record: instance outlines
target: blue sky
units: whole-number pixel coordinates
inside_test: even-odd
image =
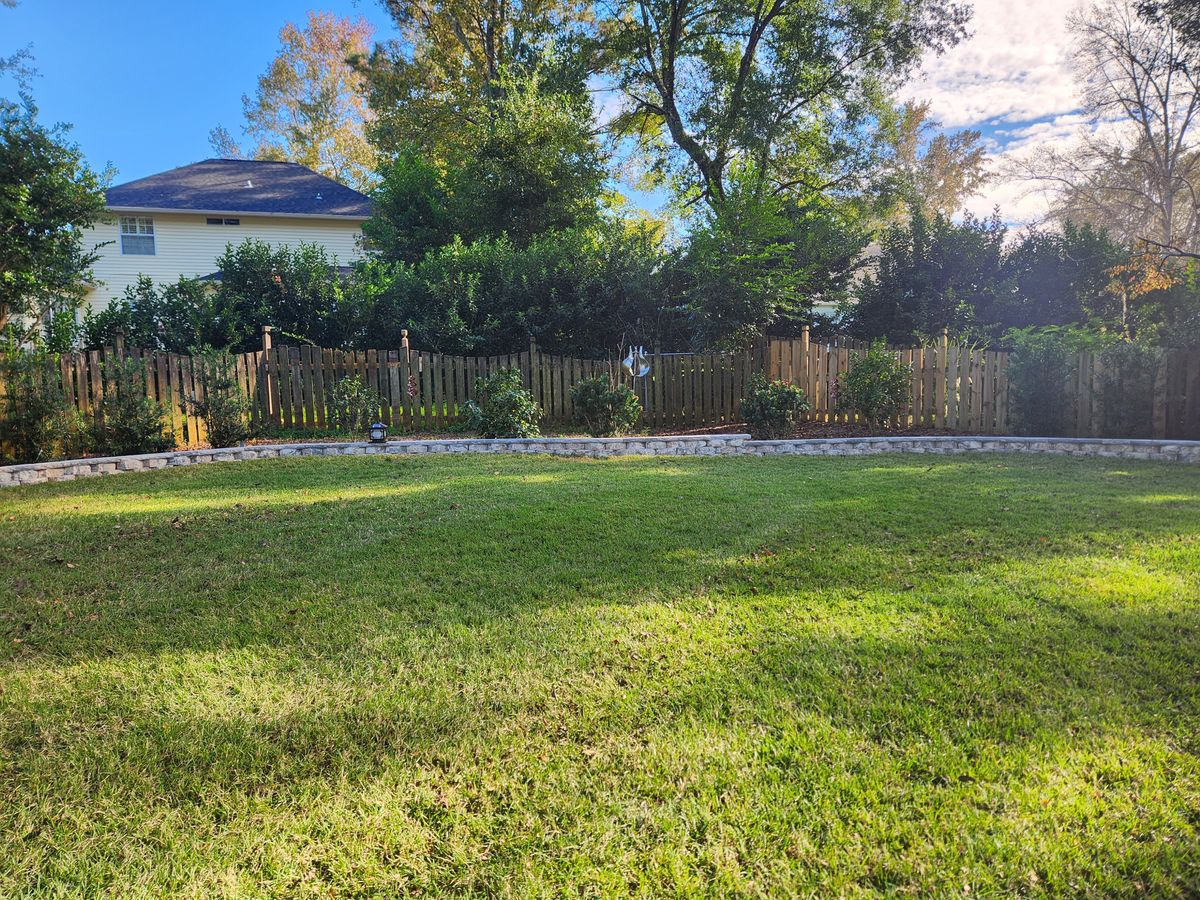
[[[278,48],[278,31],[285,21],[303,22],[313,0],[215,0],[114,5],[81,0],[19,0],[16,9],[0,8],[0,57],[31,44],[39,76],[32,87],[44,122],[71,122],[73,136],[95,168],[111,162],[118,169],[117,184],[211,156],[207,132],[220,122],[238,136],[242,122],[241,95],[250,94]],[[320,8],[344,16],[365,17],[375,25],[377,38],[395,33],[378,0],[321,0]],[[11,85],[4,84],[1,93],[11,96]]]
[[[202,3],[179,0],[123,7],[83,0],[19,0],[16,9],[0,8],[0,57],[31,44],[40,76],[33,87],[44,121],[71,122],[73,137],[96,168],[113,163],[119,183],[211,156],[207,132],[219,122],[240,135],[242,93],[250,93],[278,47],[278,30],[285,21],[303,22],[310,6],[345,16],[363,16],[375,26],[377,40],[396,34],[378,0],[206,0]],[[999,165],[1050,143],[1069,141],[1086,125],[1077,110],[1066,17],[1080,0],[974,0],[973,37],[942,57],[928,60],[923,75],[904,90],[907,96],[931,99],[934,114],[948,129],[979,128],[986,137]],[[1000,178],[969,205],[973,212],[984,215],[997,203],[1009,222],[1037,219],[1042,203],[1019,183]],[[10,85],[0,83],[0,93],[11,94]],[[658,205],[638,197],[637,204]]]

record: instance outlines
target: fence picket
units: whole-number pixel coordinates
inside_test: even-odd
[[[566,426],[572,415],[571,388],[580,381],[621,364],[613,359],[586,359],[544,353],[534,345],[521,353],[489,357],[465,357],[404,350],[345,351],[282,345],[234,356],[236,384],[251,398],[249,417],[253,424],[290,429],[326,428],[329,423],[328,393],[337,380],[356,374],[380,396],[379,418],[394,429],[441,430],[464,416],[466,403],[475,397],[474,380],[502,368],[518,368],[550,426]],[[753,374],[762,372],[802,387],[810,402],[809,420],[842,423],[856,419],[836,407],[837,377],[848,368],[851,355],[867,349],[865,342],[846,340],[815,341],[804,330],[799,338],[762,341],[740,353],[665,353],[657,347],[650,355],[651,374],[635,383],[646,428],[661,429],[727,426],[740,421],[741,405]],[[889,347],[911,370],[912,404],[889,423],[894,427],[944,428],[962,432],[1009,433],[1013,427],[1007,353],[950,344],[945,334],[928,347]],[[1150,407],[1153,437],[1200,440],[1200,351],[1164,350],[1155,375]],[[196,362],[188,356],[125,347],[124,354],[144,367],[146,396],[164,404],[165,419],[181,443],[194,445],[204,440],[203,423],[180,407],[185,397],[201,395]],[[1125,373],[1110,370],[1103,354],[1084,352],[1071,359],[1071,408],[1066,431],[1081,436],[1098,435],[1110,425],[1102,384]],[[104,369],[114,350],[64,353],[49,372],[60,383],[67,401],[85,416],[95,418],[111,381]]]

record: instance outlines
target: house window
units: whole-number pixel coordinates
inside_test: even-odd
[[[119,222],[121,253],[125,255],[155,255],[155,243],[153,219],[149,217],[137,216],[121,216]]]
[[[240,226],[240,218],[231,218],[209,217],[206,220],[206,224],[211,225]]]

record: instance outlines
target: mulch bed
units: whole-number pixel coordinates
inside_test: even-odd
[[[796,439],[853,438],[894,436],[955,435],[964,433],[952,430],[929,428],[874,429],[864,424],[813,422],[800,422],[790,437]],[[746,433],[750,430],[745,424],[737,423],[732,425],[700,427],[689,430],[660,429],[650,432],[657,435],[688,434],[715,434]]]
[[[797,439],[853,438],[888,436],[956,435],[965,433],[946,429],[914,428],[887,430],[878,430],[862,424],[813,422],[801,422],[790,437]],[[283,443],[319,443],[361,441],[366,440],[366,435],[338,435],[321,434],[315,435],[265,436],[248,441],[248,445]],[[721,426],[704,426],[691,429],[650,429],[648,433],[655,436],[749,433],[749,429],[742,422]],[[475,435],[462,432],[415,432],[409,433],[391,432],[388,439],[420,441],[469,438]],[[580,431],[550,429],[543,432],[543,437],[583,437]]]

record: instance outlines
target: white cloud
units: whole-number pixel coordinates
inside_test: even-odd
[[[1070,39],[1067,30],[1067,15],[1080,5],[1080,0],[976,0],[971,25],[972,37],[943,55],[928,59],[921,77],[910,86],[911,95],[932,99],[934,111],[946,127],[957,128],[993,121],[1021,122],[1059,114],[1076,108],[1076,87],[1071,69]]]
[[[1075,140],[1088,123],[1079,111],[1077,86],[1072,68],[1071,40],[1067,27],[1067,16],[1082,5],[1083,0],[975,0],[970,38],[942,56],[928,59],[921,76],[907,87],[906,96],[931,100],[931,112],[946,129],[976,128],[984,131],[997,171],[1007,171],[1010,163],[1051,144],[1064,144]],[[998,205],[1005,220],[1016,223],[1036,221],[1046,215],[1046,199],[1030,191],[1027,182],[999,178],[967,206],[974,215],[988,214]]]

